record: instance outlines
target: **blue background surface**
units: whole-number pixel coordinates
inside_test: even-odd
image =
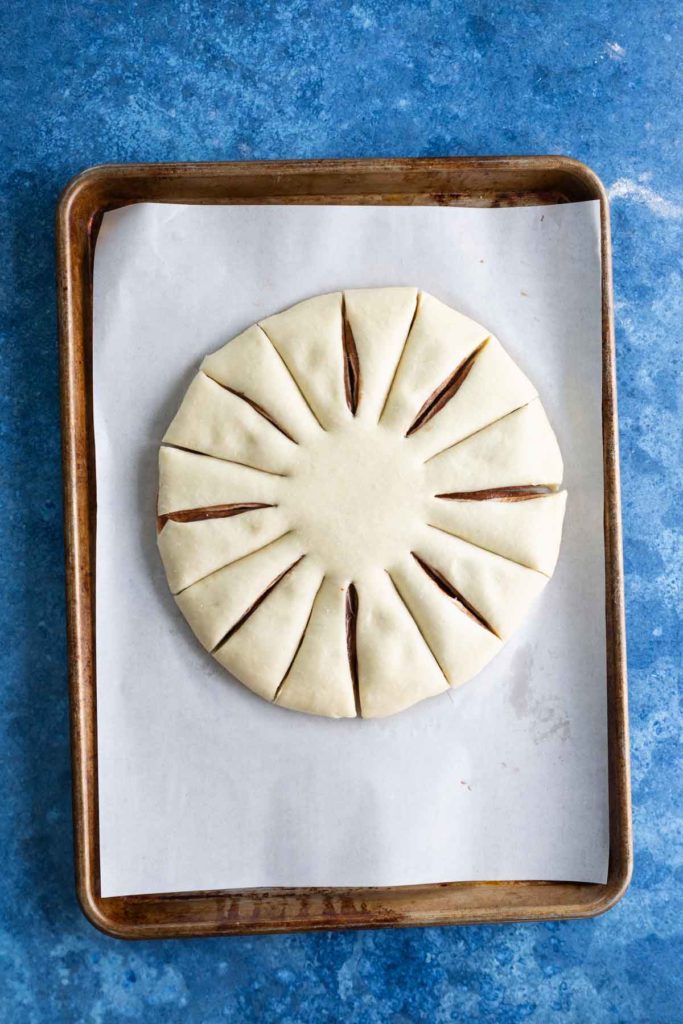
[[[0,380],[2,679],[0,719],[0,1019],[7,1024],[149,1021],[174,1022],[470,1022],[683,1022],[680,757],[682,449],[681,440],[680,143],[681,90],[675,63],[681,40],[675,5],[646,0],[476,2],[367,0],[356,3],[62,2],[4,0],[1,21],[0,246]],[[591,164],[612,191],[628,614],[636,865],[633,885],[623,902],[602,919],[576,923],[309,935],[125,944],[100,935],[80,916],[72,878],[53,231],[54,204],[66,180],[89,164],[113,161],[522,153],[567,153]]]

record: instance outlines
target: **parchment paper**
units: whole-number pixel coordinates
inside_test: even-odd
[[[434,208],[282,206],[193,207],[143,204],[106,214],[95,251],[94,382],[98,507],[97,558],[97,688],[101,878],[103,895],[258,886],[376,886],[455,880],[536,879],[605,882],[608,854],[603,534],[602,525],[600,244],[597,202],[551,207],[485,210]],[[173,603],[156,550],[155,525],[158,445],[201,358],[254,321],[315,293],[344,288],[415,284],[477,319],[497,335],[538,388],[563,450],[569,501],[558,570],[524,625],[483,673],[464,687],[384,721],[328,721],[273,708],[230,678],[201,648]]]

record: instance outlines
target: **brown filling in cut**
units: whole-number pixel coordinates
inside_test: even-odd
[[[553,489],[544,485],[524,485],[495,488],[466,492],[457,492],[438,494],[434,497],[449,500],[468,500],[483,501],[488,500],[511,501],[521,501],[543,497],[557,492]]]
[[[444,408],[447,403],[452,399],[465,381],[472,369],[476,360],[488,341],[487,337],[428,398],[423,405],[405,435],[407,437],[416,432]]]
[[[358,610],[358,597],[355,585],[350,582],[346,596],[346,636],[349,665],[352,680],[356,713],[361,718],[362,714],[359,686],[357,649],[357,637],[356,633]]]
[[[181,510],[157,516],[157,532],[159,534],[168,521],[187,523],[206,520],[232,517],[252,510],[275,507],[274,505],[263,503],[233,503],[185,510]]]
[[[419,557],[414,551],[410,553],[423,570],[445,594],[460,605],[463,611],[479,624],[492,634],[499,636],[484,617],[439,571]]]
[[[308,398],[304,393],[296,377],[288,365],[286,361],[264,328],[262,323],[257,324],[270,343],[275,354],[294,385],[302,400],[308,408],[311,414],[322,430],[325,430],[319,418],[312,407]]]
[[[284,478],[289,474],[284,473],[280,473],[236,460],[213,454],[194,448],[184,445],[163,441],[162,446],[166,448],[188,453],[199,455],[207,459],[214,459],[219,462],[223,462],[232,465],[242,466],[255,472],[262,473],[270,476]]]
[[[346,402],[354,417],[358,407],[360,388],[360,364],[354,337],[350,324],[346,316],[345,305],[342,309],[342,340],[344,360],[344,379]]]

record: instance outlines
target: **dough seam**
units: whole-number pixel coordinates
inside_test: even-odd
[[[326,577],[323,576],[312,602],[310,610],[306,622],[292,658],[282,679],[278,685],[272,699],[272,703],[276,703],[279,696],[288,678],[302,646],[313,614],[314,609]]]
[[[356,416],[361,393],[361,380],[360,363],[356,344],[351,325],[346,315],[346,302],[345,293],[342,293],[341,317],[342,321],[342,340],[344,364],[344,386],[347,405],[353,416]]]
[[[292,528],[270,541],[240,557],[227,562],[219,566],[207,574],[181,590],[175,593],[176,598],[197,584],[202,582],[228,566],[235,565],[239,562],[252,556],[279,542],[285,537],[297,532]]]
[[[306,396],[302,390],[294,374],[270,337],[260,321],[258,325],[272,347],[291,379],[305,404],[321,430],[325,431],[326,429],[322,424],[312,407]]]
[[[486,424],[462,438],[435,453],[425,460],[425,465],[442,454],[455,448],[459,445],[475,436],[483,431],[488,429],[494,425],[499,423],[530,405],[532,401],[536,401],[539,399],[532,399],[528,401]]]
[[[502,554],[501,553],[485,547],[457,534],[429,522],[426,525],[432,529],[437,530],[449,536],[454,537],[474,547],[487,552],[493,554],[510,562],[537,573],[547,579],[551,578],[549,575],[533,567]]]
[[[262,473],[266,475],[282,478],[287,477],[288,474],[275,472],[233,459],[228,459],[214,454],[201,451],[197,449],[163,441],[161,447],[169,448],[213,459],[220,462],[238,465],[256,472]]]
[[[399,368],[404,357],[419,309],[422,292],[418,291],[412,318],[398,359],[384,400],[378,420],[378,424],[381,422],[392,392],[398,374]]]

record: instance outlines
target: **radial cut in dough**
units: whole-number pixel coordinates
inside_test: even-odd
[[[567,493],[559,491],[563,470],[559,447],[534,386],[487,329],[415,287],[352,290],[317,296],[261,321],[205,358],[163,440],[160,455],[158,514],[159,547],[172,593],[201,644],[254,693],[284,708],[332,717],[386,716],[467,681],[484,667],[513,633],[554,571],[560,546]]]

